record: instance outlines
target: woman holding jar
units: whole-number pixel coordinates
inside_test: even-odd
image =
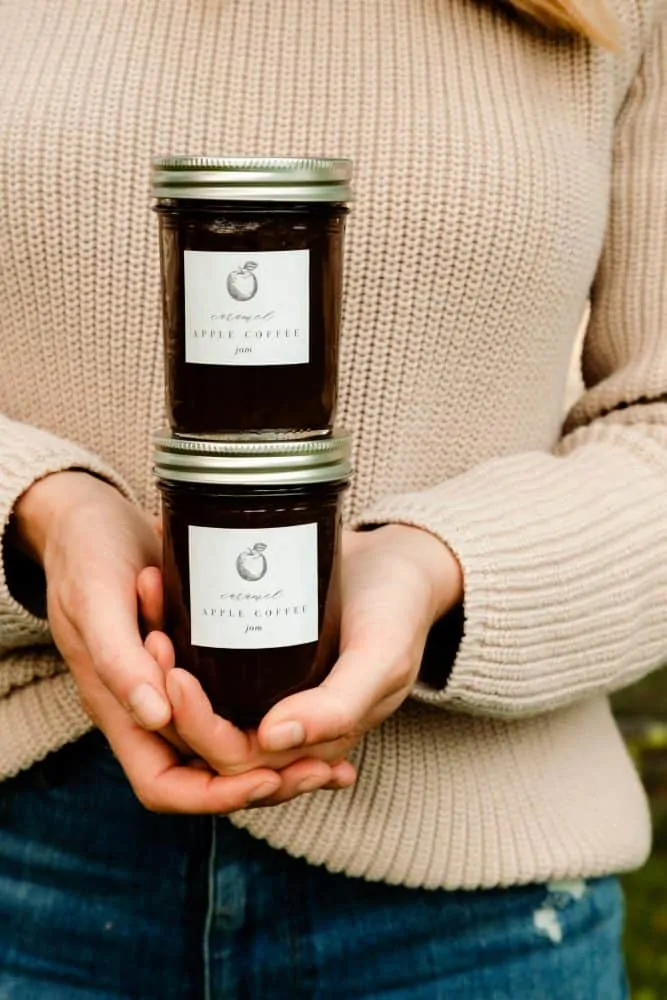
[[[667,9],[663,0],[484,3],[471,0],[178,0],[12,1],[0,6],[0,126],[3,154],[2,326],[0,488],[4,529],[0,578],[0,994],[25,1000],[229,997],[590,998],[613,1000],[627,995],[620,946],[622,901],[616,875],[644,862],[651,841],[646,800],[609,710],[607,695],[661,665],[667,651],[667,513],[667,384],[665,268],[667,257]],[[146,164],[157,150],[349,155],[356,162],[356,205],[348,230],[339,416],[356,441],[354,486],[347,498],[341,657],[324,685],[279,702],[249,736],[215,716],[193,677],[177,667],[162,625],[156,495],[150,470],[150,433],[163,419],[155,231],[146,204]],[[563,390],[576,331],[588,299],[592,306],[582,361],[585,391],[561,424]]]

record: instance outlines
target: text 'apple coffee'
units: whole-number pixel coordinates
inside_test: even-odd
[[[177,663],[198,677],[215,711],[242,727],[253,727],[281,697],[320,684],[337,660],[339,643],[341,496],[349,480],[349,437],[336,433],[328,438],[270,442],[198,441],[161,435],[156,439],[155,468],[162,495],[164,535],[165,628],[174,643]]]
[[[319,436],[330,432],[335,416],[346,202],[350,201],[351,162],[341,159],[166,157],[153,161],[153,189],[159,218],[168,418],[174,433],[183,436]]]

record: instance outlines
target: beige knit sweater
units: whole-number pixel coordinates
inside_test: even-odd
[[[6,524],[18,495],[44,473],[77,465],[127,484],[143,505],[157,509],[150,465],[149,431],[162,423],[162,370],[156,225],[149,209],[148,164],[154,152],[345,154],[355,159],[358,200],[349,225],[340,418],[355,434],[357,475],[348,513],[358,523],[393,521],[422,525],[446,541],[459,556],[465,575],[465,635],[445,691],[418,686],[409,702],[356,749],[359,783],[345,792],[311,794],[283,807],[240,814],[233,820],[276,846],[338,871],[417,886],[476,887],[614,871],[638,865],[650,847],[645,798],[609,711],[606,695],[657,667],[667,655],[667,8],[666,0],[617,0],[623,47],[615,56],[575,39],[557,39],[508,16],[501,5],[459,0],[6,0],[0,4],[0,330],[0,524]],[[8,777],[89,728],[71,679],[50,642],[48,626],[15,600],[23,585],[6,545],[0,585],[0,774]],[[587,390],[561,429],[561,403],[573,339],[589,293],[594,305],[582,363]]]

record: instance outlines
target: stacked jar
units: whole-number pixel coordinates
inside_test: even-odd
[[[337,389],[344,229],[350,192],[351,162],[339,159],[165,157],[154,160],[153,189],[159,219],[167,400],[169,431],[156,436],[155,468],[163,499],[165,600],[165,626],[174,643],[178,663],[199,678],[216,711],[240,726],[253,728],[272,705],[287,695],[321,682],[337,659],[340,594],[341,495],[349,480],[350,441],[346,433],[334,429]]]

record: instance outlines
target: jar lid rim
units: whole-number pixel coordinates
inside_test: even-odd
[[[179,438],[164,430],[154,435],[154,470],[159,479],[178,481],[249,485],[294,485],[345,480],[350,474],[351,437],[345,431],[338,431],[326,438],[308,439],[236,440]]]
[[[201,170],[205,171],[214,170],[224,173],[251,172],[305,173],[312,174],[314,179],[323,174],[327,181],[335,179],[349,181],[352,175],[352,160],[344,157],[316,157],[272,156],[266,157],[169,154],[154,156],[152,162],[154,170]]]
[[[158,198],[231,200],[288,201],[325,201],[341,203],[353,200],[350,185],[352,174],[352,160],[340,157],[304,157],[274,156],[270,157],[187,155],[174,154],[154,157],[152,161],[152,182],[154,195]]]
[[[182,454],[207,454],[223,456],[236,456],[249,455],[266,456],[303,454],[326,455],[349,450],[351,439],[350,433],[343,429],[337,429],[326,436],[310,438],[277,437],[273,438],[253,437],[185,437],[173,434],[167,428],[154,433],[153,440],[156,449]]]

